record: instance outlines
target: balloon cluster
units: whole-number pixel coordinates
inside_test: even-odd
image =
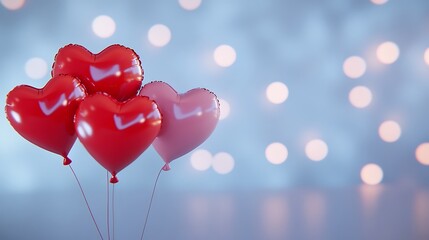
[[[43,88],[39,89],[26,85],[17,86],[7,94],[5,111],[10,124],[21,136],[39,147],[60,155],[64,158],[63,165],[72,163],[68,155],[77,138],[78,138],[90,155],[112,174],[111,183],[118,182],[116,175],[141,155],[152,144],[165,163],[163,170],[169,170],[169,162],[189,152],[206,140],[215,128],[219,118],[219,102],[215,94],[203,88],[193,89],[183,94],[179,94],[169,85],[160,81],[148,83],[142,87],[143,71],[139,57],[132,49],[119,45],[112,45],[95,55],[82,46],[70,44],[60,49],[55,57],[51,73],[52,77]]]

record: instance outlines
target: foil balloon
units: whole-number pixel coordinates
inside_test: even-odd
[[[18,86],[8,93],[5,108],[7,118],[14,129],[27,140],[40,147],[47,150],[60,155],[64,158],[63,164],[67,165],[72,162],[67,156],[77,137],[75,130],[73,121],[76,110],[79,104],[87,94],[85,88],[77,78],[66,75],[61,75],[51,78],[42,89],[38,89],[25,85]]]
[[[154,100],[157,104],[163,117],[163,123],[159,134],[153,144],[154,148],[165,162],[164,170],[169,170],[169,163],[175,159],[189,152],[201,144],[211,135],[217,124],[220,115],[219,106],[219,102],[215,94],[205,89],[199,88],[191,90],[183,94],[179,94],[170,86],[163,82],[151,82],[142,88],[139,95],[148,97]]]
[[[159,111],[155,102],[146,97],[137,96],[125,102],[118,102],[113,98],[105,94],[98,93],[88,97],[81,103],[76,113],[75,126],[80,141],[94,159],[112,174],[111,183],[119,182],[116,175],[118,173],[136,159],[148,148],[160,131],[161,125],[161,116]]]
[[[143,70],[138,55],[132,49],[119,45],[112,45],[106,48],[96,55],[92,53],[82,46],[70,44],[60,49],[56,55],[51,74],[54,76],[61,74],[68,74],[73,75],[79,78],[85,86],[89,94],[93,94],[97,92],[104,92],[109,94],[119,101],[123,101],[136,96],[139,89],[140,89],[143,78]]]

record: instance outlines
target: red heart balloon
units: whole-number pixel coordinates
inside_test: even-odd
[[[67,156],[76,139],[76,134],[73,121],[76,110],[79,104],[87,94],[85,88],[77,78],[66,75],[61,75],[50,79],[42,89],[37,89],[30,86],[24,85],[16,87],[7,95],[5,111],[8,119],[13,128],[22,136],[29,141],[40,147],[64,157],[64,165],[68,165],[71,161]]]
[[[135,96],[140,88],[143,78],[143,71],[139,57],[132,49],[119,45],[112,45],[106,48],[98,54],[94,54],[82,46],[70,44],[60,49],[55,58],[52,71],[52,76],[56,76],[60,74],[69,74],[79,78],[85,86],[89,94],[100,92],[107,93],[119,101],[123,101]]]
[[[117,183],[116,174],[131,163],[143,153],[150,145],[158,134],[161,126],[161,115],[155,102],[146,97],[137,96],[125,102],[119,102],[107,95],[99,93],[86,98],[80,105],[77,111],[75,122],[75,127],[80,141],[95,160],[112,174],[111,183]]]

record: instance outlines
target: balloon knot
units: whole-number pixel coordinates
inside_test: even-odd
[[[115,176],[117,175],[112,175],[111,180],[110,178],[110,183],[114,184],[118,182],[119,181],[117,177]]]
[[[63,163],[64,166],[66,166],[70,164],[71,164],[72,160],[71,162],[71,159],[66,156],[64,156]]]
[[[171,169],[168,163],[166,163],[162,168],[163,171],[167,171],[171,170]]]

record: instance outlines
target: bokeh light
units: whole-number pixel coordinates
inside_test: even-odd
[[[235,164],[234,159],[229,153],[223,152],[219,152],[221,153],[217,153],[213,158],[212,166],[215,172],[219,173],[220,174],[226,174],[230,173],[233,169]]]
[[[326,157],[328,153],[328,146],[323,140],[319,139],[313,139],[306,144],[305,148],[305,152],[307,156],[310,160],[316,161],[320,161],[326,158]]]
[[[28,60],[25,65],[25,72],[28,77],[32,79],[41,79],[45,77],[47,73],[48,69],[48,66],[45,60],[42,59],[37,57],[35,57]]]
[[[343,66],[343,70],[346,76],[354,79],[359,78],[364,75],[364,74],[366,71],[366,63],[364,59],[360,57],[356,56],[351,56],[344,61]]]
[[[381,139],[386,142],[394,142],[398,140],[401,135],[401,128],[399,124],[397,122],[389,120],[390,121],[384,121],[379,127],[378,132]]]
[[[429,48],[427,48],[424,53],[424,60],[427,65],[429,65]]]
[[[378,60],[382,63],[387,64],[391,64],[395,62],[398,58],[400,53],[399,47],[394,43],[389,41],[390,42],[385,42],[379,45],[376,51],[376,53]]]
[[[200,6],[202,1],[200,0],[179,0],[179,4],[183,9],[191,11],[196,9]]]
[[[95,18],[92,23],[92,29],[95,35],[101,38],[108,38],[112,36],[115,32],[116,28],[116,24],[114,20],[109,16],[105,15],[100,15]]]
[[[220,45],[215,49],[213,54],[214,60],[216,64],[222,67],[230,67],[236,60],[236,53],[234,48],[228,45]]]
[[[190,158],[190,162],[193,168],[199,171],[204,171],[210,168],[210,167],[212,163],[212,155],[208,150],[202,149],[198,149],[193,152]]]
[[[267,98],[271,103],[278,104],[282,103],[287,100],[288,96],[289,96],[289,92],[288,88],[284,83],[280,82],[274,82],[269,84],[266,90],[266,96]]]
[[[382,5],[388,2],[388,0],[371,0],[371,2],[377,5]]]
[[[369,88],[368,88],[364,86],[355,86],[349,93],[349,100],[352,105],[357,108],[364,108],[368,106],[371,103],[372,99],[372,93]]]
[[[223,99],[219,99],[220,109],[220,114],[219,119],[222,120],[228,117],[230,113],[230,107],[229,103],[225,100]]]
[[[361,174],[361,180],[366,184],[371,185],[375,185],[380,184],[383,178],[383,171],[379,165],[371,163],[366,165],[361,169],[361,171],[360,176]]]
[[[11,10],[17,10],[23,7],[25,3],[25,0],[1,0],[1,3],[6,9]]]
[[[429,165],[429,142],[425,142],[425,143],[420,144],[417,148],[415,152],[415,155],[418,162],[424,165]]]
[[[277,142],[275,142],[268,145],[265,150],[265,154],[267,161],[273,164],[280,164],[287,160],[288,154],[288,150],[284,144]]]
[[[163,47],[167,45],[170,42],[171,38],[171,32],[169,28],[165,25],[161,24],[156,24],[151,27],[148,32],[148,39],[151,44],[156,47]]]

